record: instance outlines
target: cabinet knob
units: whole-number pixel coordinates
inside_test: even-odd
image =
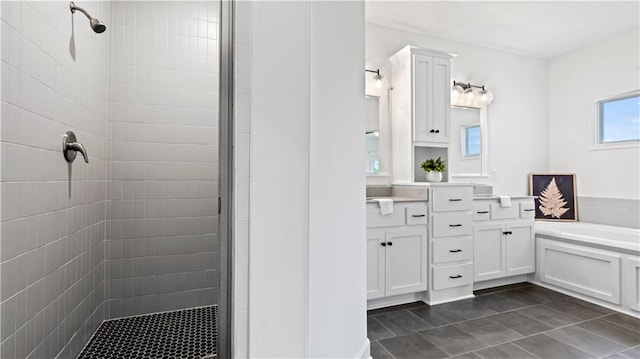
[[[382,241],[381,246],[385,247],[387,245],[385,244],[387,243],[383,242]]]
[[[440,131],[439,130],[435,130],[435,133],[439,133]]]
[[[450,224],[449,227],[460,227],[463,225],[461,224]]]
[[[391,242],[387,242],[387,245],[391,246],[394,244]]]
[[[463,250],[459,249],[454,249],[456,250],[449,250],[449,252],[454,253],[460,252]]]
[[[433,129],[432,129],[428,132],[433,133],[436,131]]]
[[[457,275],[453,276],[449,276],[449,278],[454,279],[462,278],[462,275]]]

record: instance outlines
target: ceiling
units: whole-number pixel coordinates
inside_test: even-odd
[[[626,1],[622,2],[606,1],[504,1],[500,2],[482,1],[461,2],[457,1],[370,1],[366,1],[366,21],[372,23],[426,34],[439,37],[541,58],[551,58],[580,48],[603,39],[640,28],[640,1]]]

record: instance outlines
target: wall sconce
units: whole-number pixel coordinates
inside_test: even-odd
[[[491,91],[485,89],[485,85],[475,85],[468,83],[457,82],[454,79],[452,88],[451,97],[452,102],[457,102],[463,99],[468,102],[473,102],[477,100],[485,104],[489,104],[493,102],[493,95]],[[474,87],[476,89],[480,89],[480,91],[474,91]]]
[[[381,80],[384,76],[380,74],[380,69],[374,70],[365,69],[366,72],[369,72],[377,74],[373,76],[373,79],[376,81],[375,84],[377,88],[381,88],[382,86],[382,82]]]

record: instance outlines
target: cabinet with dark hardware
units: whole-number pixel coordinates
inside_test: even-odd
[[[425,176],[419,164],[428,158],[440,157],[449,163],[449,152],[451,105],[450,97],[451,91],[451,54],[408,45],[389,57],[391,76],[390,107],[391,131],[391,171],[394,182],[426,182]],[[448,172],[443,172],[443,181],[448,182]]]
[[[520,199],[512,199],[511,207],[501,207],[498,199],[482,199],[474,201],[474,281],[478,282],[531,273],[535,272],[535,242],[534,219],[534,203],[533,198],[522,198]]]
[[[472,297],[473,285],[473,213],[473,193],[471,186],[455,185],[443,186],[434,186],[429,189],[429,207],[430,211],[429,244],[430,254],[429,289],[427,295],[427,302],[431,305]]]
[[[424,202],[395,203],[393,214],[381,215],[377,204],[367,206],[367,300],[381,299],[390,306],[399,302],[414,301],[414,297],[402,297],[402,295],[424,292],[427,288],[427,208]],[[373,306],[382,306],[376,302]]]

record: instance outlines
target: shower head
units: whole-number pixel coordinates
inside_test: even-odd
[[[98,19],[94,18],[91,18],[90,21],[90,26],[92,27],[93,31],[97,33],[101,33],[105,31],[106,30],[106,26]]]
[[[76,6],[74,2],[72,0],[69,5],[70,6],[70,10],[73,15],[76,11],[80,11],[81,12],[88,18],[90,22],[90,26],[92,27],[93,31],[97,33],[101,33],[105,31],[106,30],[106,26],[98,19],[91,16],[87,11],[80,7]]]

